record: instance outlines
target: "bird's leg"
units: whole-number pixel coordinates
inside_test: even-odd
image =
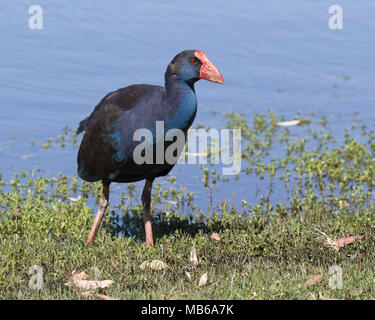
[[[146,245],[147,247],[151,247],[153,246],[153,242],[152,227],[150,211],[151,197],[151,193],[153,181],[153,179],[146,179],[146,181],[142,194],[142,199],[144,218],[145,229],[146,239]]]
[[[87,241],[89,245],[93,244],[94,239],[102,220],[106,209],[108,204],[109,196],[109,184],[104,184],[103,182],[103,189],[99,199],[99,204],[94,223]]]

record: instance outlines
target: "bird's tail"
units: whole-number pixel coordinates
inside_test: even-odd
[[[87,118],[83,120],[79,123],[79,126],[77,130],[77,135],[86,130],[88,122],[88,118]]]

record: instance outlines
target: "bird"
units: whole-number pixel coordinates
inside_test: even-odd
[[[77,159],[79,177],[88,182],[102,181],[103,188],[99,200],[99,204],[92,228],[87,240],[88,244],[92,245],[108,205],[109,199],[109,187],[112,182],[123,183],[128,183],[145,180],[145,184],[141,197],[143,209],[143,216],[146,239],[145,243],[148,248],[154,246],[150,208],[152,187],[154,179],[168,175],[177,161],[178,156],[183,150],[177,150],[174,154],[178,153],[174,161],[165,162],[155,161],[155,155],[159,150],[155,136],[155,126],[158,121],[162,121],[164,133],[171,128],[181,130],[186,138],[187,132],[195,118],[197,111],[197,101],[194,84],[201,79],[223,84],[224,80],[218,68],[210,61],[205,53],[199,50],[185,50],[176,55],[168,65],[164,76],[165,84],[161,86],[145,84],[137,84],[128,86],[109,93],[98,103],[91,114],[79,123],[77,134],[84,133],[79,149]],[[141,154],[145,156],[145,151],[150,150],[155,151],[152,155],[152,161],[141,163],[135,158],[135,152],[140,144],[140,140],[135,139],[135,133],[140,129],[150,130],[154,137]],[[171,146],[172,141],[162,141],[165,147]]]

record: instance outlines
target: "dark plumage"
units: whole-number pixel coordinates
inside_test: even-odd
[[[102,180],[104,188],[99,207],[96,224],[100,224],[108,200],[109,186],[110,182],[131,182],[146,179],[146,183],[142,198],[145,212],[146,234],[146,243],[152,245],[151,221],[149,215],[149,206],[152,183],[156,177],[167,175],[174,165],[166,163],[157,164],[154,157],[152,164],[136,164],[133,157],[134,148],[141,142],[133,140],[134,132],[138,129],[145,128],[150,130],[155,137],[155,121],[164,121],[164,132],[174,128],[180,129],[186,134],[195,117],[197,109],[197,102],[193,83],[201,79],[224,83],[220,73],[201,51],[187,50],[177,55],[168,66],[165,75],[165,87],[141,84],[129,86],[107,94],[95,108],[89,117],[80,122],[77,133],[85,131],[78,154],[78,173],[81,178],[90,182]],[[91,244],[99,226],[95,224],[88,240]],[[152,147],[156,155],[156,147],[154,138]],[[164,142],[165,150],[171,142]],[[148,228],[146,222],[150,222]]]

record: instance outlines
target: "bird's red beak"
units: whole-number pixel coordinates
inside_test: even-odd
[[[207,57],[202,51],[195,51],[194,54],[203,64],[201,67],[200,72],[200,79],[204,79],[210,81],[223,84],[224,82],[223,78],[220,72],[215,65],[212,64]]]

